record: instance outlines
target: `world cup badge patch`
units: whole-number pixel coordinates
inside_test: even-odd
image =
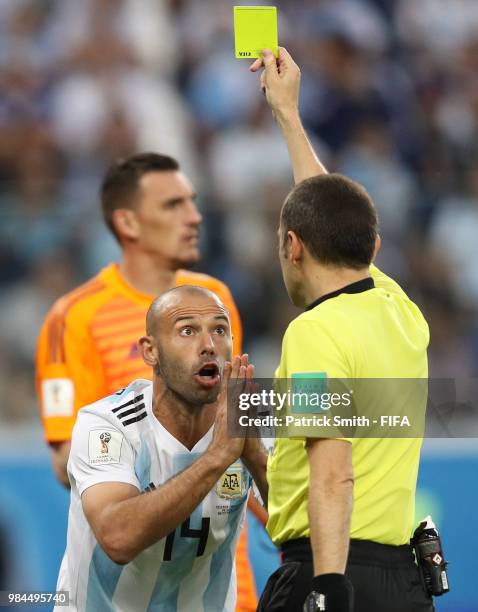
[[[240,463],[234,463],[223,474],[216,485],[216,492],[219,497],[229,500],[236,500],[242,498],[246,491],[246,480],[244,470]]]
[[[89,432],[88,451],[90,465],[120,463],[121,449],[123,436],[120,432],[113,430],[105,430],[97,429]]]

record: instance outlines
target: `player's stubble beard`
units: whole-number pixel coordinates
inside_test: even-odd
[[[185,247],[180,247],[178,250],[179,255],[177,255],[171,259],[170,268],[175,272],[181,269],[189,269],[199,262],[201,258],[201,254],[199,250],[199,246],[197,246],[191,254],[185,255],[181,254]]]
[[[223,385],[219,385],[211,389],[198,389],[193,380],[191,371],[185,368],[181,360],[167,357],[159,342],[157,344],[159,359],[159,363],[154,368],[154,374],[161,378],[168,392],[172,394],[174,398],[182,404],[194,410],[198,410],[203,406],[216,402]]]

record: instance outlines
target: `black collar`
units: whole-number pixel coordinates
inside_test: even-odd
[[[325,301],[329,299],[334,298],[338,296],[343,293],[351,294],[360,293],[374,288],[375,286],[373,278],[368,277],[350,284],[342,288],[324,295],[313,302],[306,307],[304,311],[309,311]]]

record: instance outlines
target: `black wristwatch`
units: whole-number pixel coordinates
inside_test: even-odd
[[[331,573],[316,576],[312,579],[311,586],[311,591],[304,601],[303,612],[353,612],[354,606],[354,595],[352,583],[345,575]]]
[[[317,591],[312,591],[307,597],[304,603],[303,612],[326,612],[325,603],[325,596],[316,592]]]

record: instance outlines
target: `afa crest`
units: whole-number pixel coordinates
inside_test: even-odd
[[[230,500],[242,498],[246,491],[246,480],[243,468],[240,463],[235,463],[225,472],[223,474],[217,483],[216,488],[216,492],[219,497]]]

